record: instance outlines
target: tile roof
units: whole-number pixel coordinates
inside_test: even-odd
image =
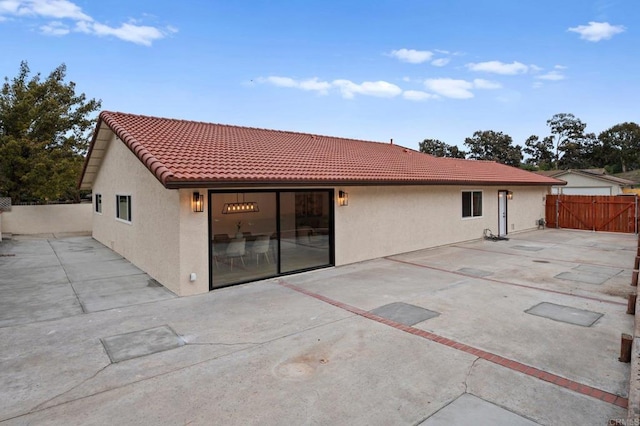
[[[547,185],[562,184],[562,181],[493,162],[434,157],[414,150],[391,144],[292,132],[234,126],[103,111],[100,115],[81,177],[81,188],[90,188],[100,166],[103,152],[113,133],[137,156],[166,188],[205,186],[222,186],[256,184],[273,185],[345,185],[458,184]]]

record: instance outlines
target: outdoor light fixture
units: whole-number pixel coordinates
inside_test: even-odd
[[[225,203],[223,207],[222,214],[243,213],[259,212],[259,207],[257,202],[250,202],[244,201],[244,193],[243,196],[243,201],[239,202],[239,194],[236,194],[237,201],[234,203]]]
[[[508,200],[512,200],[513,198],[513,193],[512,191],[508,191],[507,194],[507,198]]]
[[[344,191],[339,191],[338,196],[338,202],[339,206],[347,206],[348,204],[348,193],[347,193]]]
[[[203,212],[204,202],[204,196],[198,192],[193,192],[192,205],[193,212]]]

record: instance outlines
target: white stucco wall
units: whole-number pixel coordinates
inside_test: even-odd
[[[123,256],[176,294],[181,294],[180,247],[181,242],[180,231],[180,199],[178,190],[167,190],[121,141],[112,138],[108,145],[93,187],[93,194],[102,194],[102,214],[93,213],[93,237]],[[132,217],[131,224],[116,219],[116,195],[131,195]]]
[[[91,232],[92,226],[92,205],[89,203],[77,204],[37,205],[22,206],[18,205],[12,206],[10,211],[2,212],[2,228],[0,232],[16,234],[51,234]]]
[[[342,207],[336,205],[335,216],[336,264],[341,265],[406,252],[474,239],[482,238],[484,229],[489,228],[494,234],[498,235],[498,190],[511,190],[514,195],[507,205],[507,228],[509,233],[535,228],[536,220],[544,217],[544,197],[547,192],[547,187],[505,187],[407,186],[390,186],[386,187],[338,187],[349,194],[349,205]],[[483,190],[483,217],[462,218],[461,195],[462,190]]]

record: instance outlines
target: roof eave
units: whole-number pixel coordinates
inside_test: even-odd
[[[566,185],[566,182],[560,181],[558,183],[550,182],[495,181],[457,180],[458,181],[446,180],[365,180],[343,179],[320,180],[314,179],[284,179],[276,180],[254,179],[215,180],[205,179],[172,179],[170,178],[166,180],[165,187],[169,189],[194,188],[237,188],[251,186],[285,187],[298,186],[314,187],[319,186],[420,186],[461,186],[465,185],[476,186],[538,186],[549,187],[555,185]]]

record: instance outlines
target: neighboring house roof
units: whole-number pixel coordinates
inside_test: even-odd
[[[594,178],[598,180],[623,187],[631,186],[635,184],[633,181],[606,174],[605,169],[568,169],[566,170],[540,171],[536,172],[538,174],[558,179],[567,174],[574,174]]]
[[[80,184],[81,189],[90,189],[99,169],[107,145],[114,133],[167,188],[207,186],[274,185],[348,185],[459,184],[479,185],[484,184],[517,185],[562,185],[562,181],[493,162],[436,157],[389,143],[374,142],[301,133],[189,121],[103,111],[100,115],[83,169]]]
[[[632,181],[636,185],[640,184],[640,170],[634,170],[626,172],[618,173],[615,175],[616,177]]]

